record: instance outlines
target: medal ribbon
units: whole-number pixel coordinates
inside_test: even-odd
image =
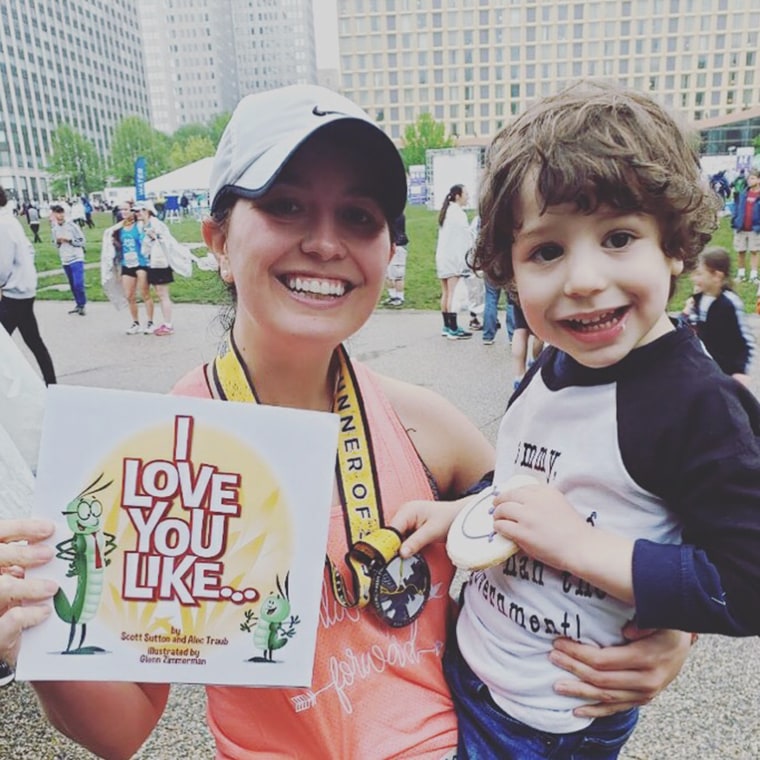
[[[340,416],[339,440],[336,473],[350,548],[345,558],[353,577],[353,599],[349,598],[344,580],[335,564],[326,556],[326,562],[335,599],[344,607],[365,607],[370,600],[371,581],[374,573],[396,555],[402,541],[395,530],[382,527],[382,509],[369,429],[363,404],[354,372],[345,349],[341,344],[337,350],[339,365],[337,386],[332,410]],[[212,365],[212,379],[219,397],[224,400],[259,403],[253,383],[243,364],[230,331]]]

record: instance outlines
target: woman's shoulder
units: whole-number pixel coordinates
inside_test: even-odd
[[[438,393],[426,388],[383,375],[374,375],[422,459],[433,474],[441,489],[442,495],[455,495],[462,492],[485,473],[494,468],[494,449],[481,432],[459,408]]]

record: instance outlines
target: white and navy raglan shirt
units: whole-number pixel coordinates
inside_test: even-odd
[[[636,538],[633,559],[634,609],[576,577],[519,553],[502,565],[474,573],[466,588],[456,633],[463,656],[504,712],[540,730],[562,733],[583,729],[591,721],[571,715],[581,701],[554,694],[552,683],[569,675],[551,664],[547,656],[557,635],[604,646],[622,643],[621,628],[634,617],[640,628],[666,628],[737,635],[760,634],[760,407],[751,392],[721,371],[686,326],[632,352],[617,365],[593,371],[554,348],[546,348],[511,400],[499,432],[494,483],[503,483],[515,473],[526,473],[560,490],[584,518],[596,528]]]

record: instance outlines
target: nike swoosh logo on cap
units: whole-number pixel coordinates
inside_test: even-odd
[[[337,114],[341,114],[343,113],[338,111],[324,110],[320,109],[318,106],[314,106],[312,112],[316,116],[323,116]]]

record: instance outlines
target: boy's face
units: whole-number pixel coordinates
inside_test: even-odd
[[[599,368],[616,364],[636,347],[645,345],[673,329],[666,313],[671,277],[682,273],[683,261],[666,257],[662,250],[657,220],[652,215],[623,213],[608,206],[602,206],[590,215],[579,212],[573,203],[549,207],[542,215],[535,194],[535,181],[530,177],[523,185],[519,199],[518,218],[522,219],[522,227],[516,231],[512,252],[514,275],[521,306],[530,327],[536,335],[567,353],[585,366]]]

